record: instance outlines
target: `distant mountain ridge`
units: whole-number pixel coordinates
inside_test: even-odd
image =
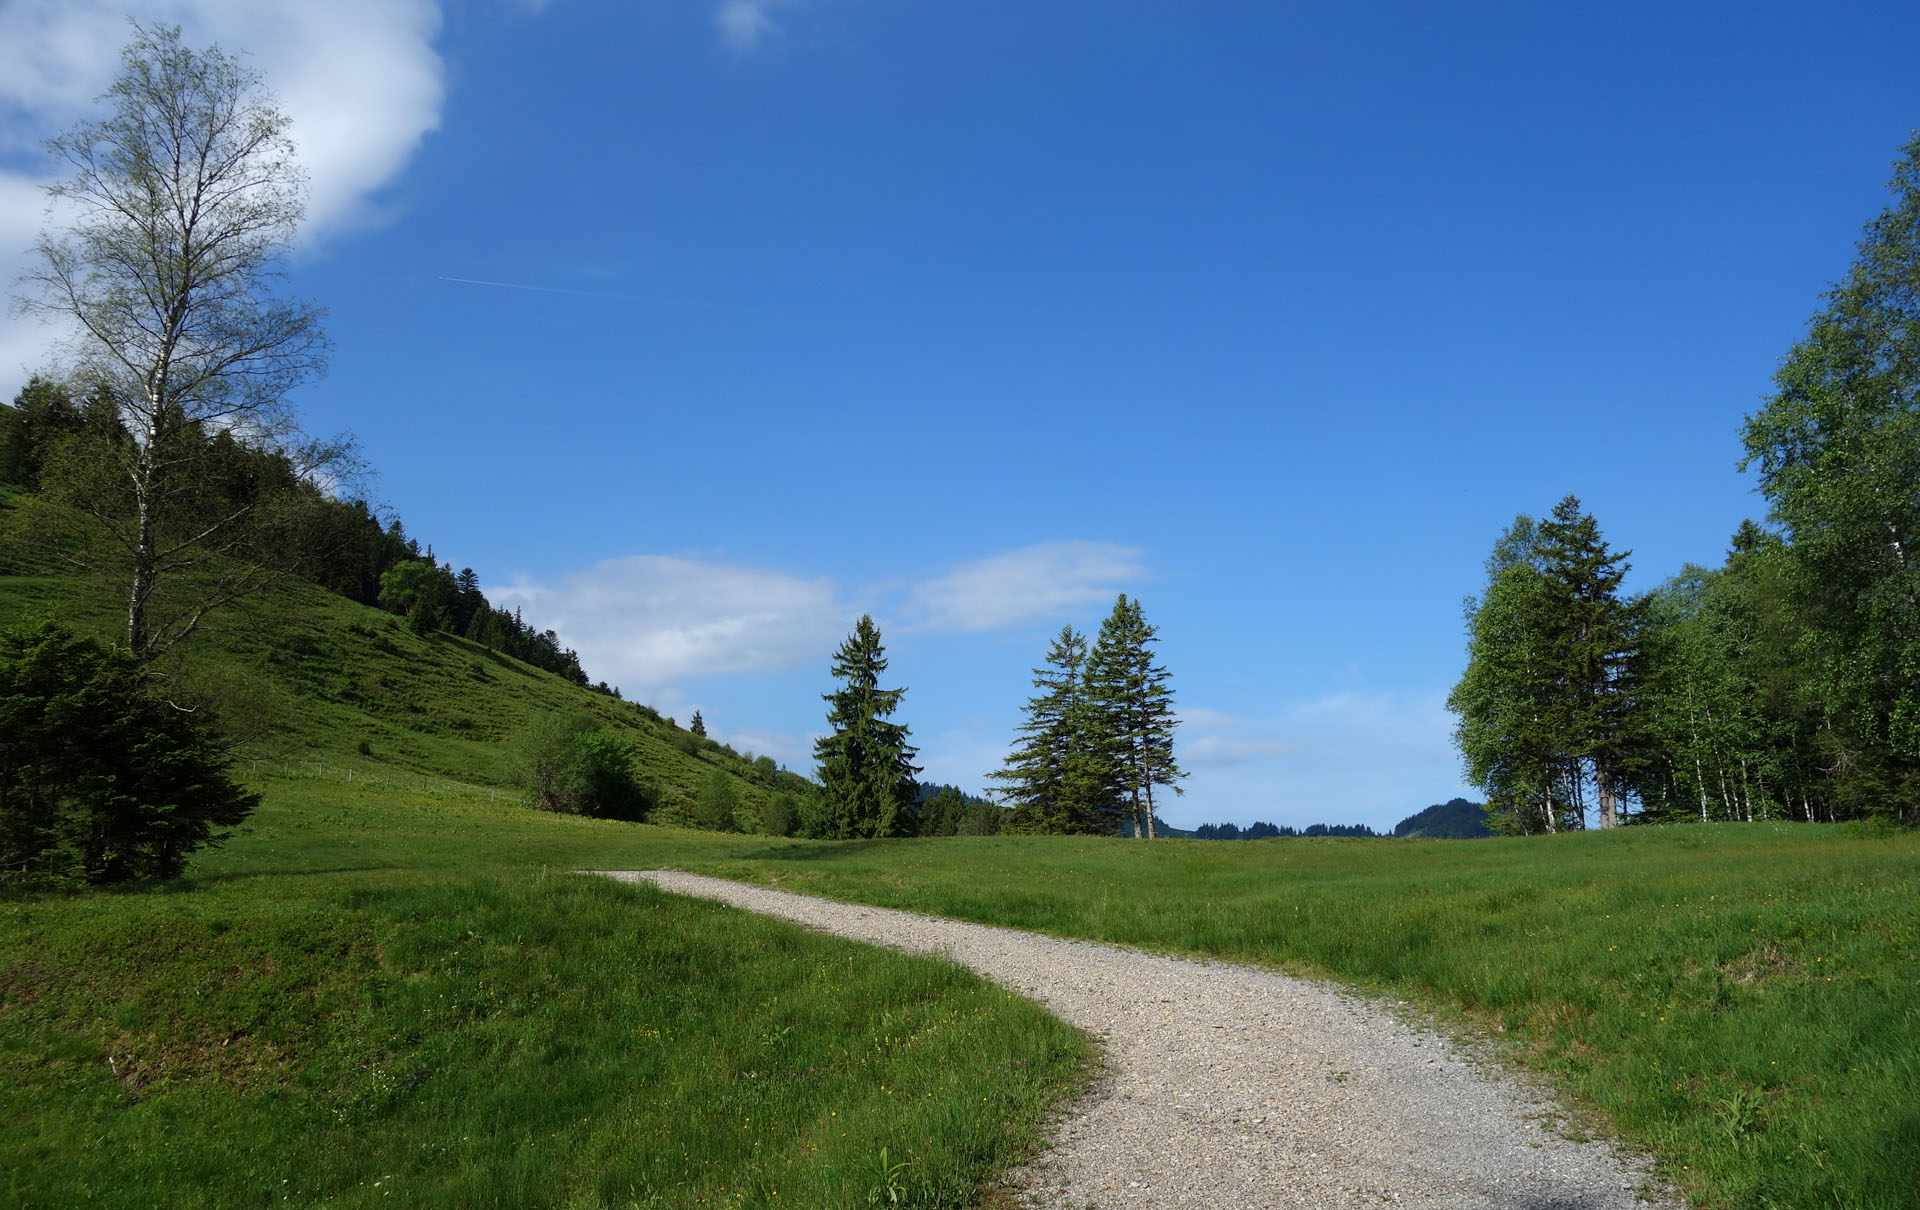
[[[1455,798],[1445,803],[1432,805],[1402,820],[1393,830],[1392,836],[1406,838],[1480,838],[1496,835],[1485,824],[1485,805],[1462,798]]]

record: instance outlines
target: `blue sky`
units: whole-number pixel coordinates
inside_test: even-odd
[[[1168,819],[1390,824],[1463,790],[1442,702],[1464,659],[1461,607],[1501,526],[1576,492],[1648,588],[1689,561],[1716,562],[1739,519],[1765,510],[1736,466],[1739,426],[1885,197],[1890,160],[1920,120],[1920,9],[1910,3],[1461,5],[892,0],[547,0],[121,3],[13,0],[0,5],[0,266],[11,278],[40,224],[41,138],[73,121],[111,78],[127,10],[250,55],[292,115],[313,191],[293,287],[328,308],[332,372],[299,393],[311,429],[356,432],[408,530],[581,651],[589,671],[683,719],[698,706],[717,736],[805,769],[831,650],[862,611],[879,621],[928,777],[977,789],[1005,752],[1034,664],[1063,622],[1093,630],[1119,591],[1141,596],[1178,694],[1187,791]],[[48,331],[0,319],[0,391],[46,363]]]

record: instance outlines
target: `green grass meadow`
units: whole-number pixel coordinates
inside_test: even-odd
[[[450,636],[416,637],[390,616],[290,582],[222,618],[181,667],[239,720],[270,719],[238,766],[265,796],[252,820],[175,883],[72,896],[0,891],[0,1207],[371,1205],[511,1207],[976,1205],[1043,1135],[1046,1115],[1085,1080],[1089,1043],[1029,1004],[948,965],[839,943],[728,909],[575,874],[573,870],[676,867],[861,902],[1283,968],[1408,1002],[1511,1063],[1546,1073],[1585,1119],[1643,1148],[1696,1205],[1737,1210],[1920,1208],[1920,835],[1789,824],[1691,826],[1482,841],[1295,839],[1225,842],[1013,837],[822,843],[555,816],[521,806],[511,784],[513,737],[538,710],[584,715],[631,741],[671,820],[717,769],[733,782],[749,830],[778,781],[651,715]],[[11,512],[0,498],[0,622],[47,614],[112,639],[118,601],[10,538]]]
[[[782,842],[738,860],[706,853],[696,869],[817,894],[1053,933],[1250,962],[1332,978],[1427,1008],[1460,1033],[1488,1038],[1503,1059],[1550,1074],[1575,1103],[1654,1156],[1658,1171],[1705,1207],[1920,1207],[1920,837],[1827,826],[1759,824],[1632,829],[1557,837],[1467,841],[1281,840],[1233,842],[993,838],[815,846]]]
[[[577,866],[683,863],[715,842],[697,833],[551,816],[488,802],[485,792],[422,794],[313,778],[263,781],[268,800],[242,835],[174,885],[88,895],[0,900],[0,1205],[29,1207],[359,1205],[510,1207],[973,1205],[1038,1138],[1047,1109],[1078,1087],[1089,1052],[1086,1041],[1030,1004],[950,965],[840,942],[712,904],[572,873]]]

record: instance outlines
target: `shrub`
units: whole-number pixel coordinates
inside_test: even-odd
[[[788,837],[793,835],[799,821],[799,805],[795,795],[785,791],[779,791],[769,797],[762,810],[762,830],[768,835],[778,837]]]
[[[630,743],[617,735],[597,730],[583,720],[570,721],[550,713],[537,714],[519,736],[518,747],[519,780],[540,807],[552,811],[638,821],[644,818],[655,804],[658,795],[636,775],[636,754]]]
[[[697,827],[718,831],[730,832],[739,830],[736,816],[738,798],[731,779],[725,772],[715,769],[703,784],[696,800],[693,821]]]
[[[701,751],[702,741],[690,732],[676,731],[672,741],[675,747],[684,754],[690,756],[695,756]]]
[[[50,621],[0,629],[0,866],[36,881],[104,884],[145,877],[172,878],[181,873],[189,854],[226,837],[214,829],[239,824],[260,800],[230,780],[227,761],[204,713],[181,712],[149,692],[144,670],[131,658]]]

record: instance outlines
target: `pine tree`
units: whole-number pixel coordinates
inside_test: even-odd
[[[1156,628],[1146,623],[1140,603],[1121,594],[1101,629],[1087,661],[1084,692],[1092,785],[1113,789],[1132,820],[1133,836],[1155,837],[1153,787],[1166,786],[1180,793],[1177,781],[1186,776],[1174,759],[1173,732],[1177,724],[1167,670],[1154,662],[1150,645],[1158,641]]]
[[[1627,553],[1610,551],[1593,517],[1582,512],[1579,499],[1569,494],[1539,527],[1539,549],[1553,622],[1565,747],[1575,763],[1577,791],[1590,784],[1597,798],[1601,828],[1617,826],[1621,791],[1643,756],[1638,729],[1639,643],[1644,614],[1639,604],[1621,599],[1618,589],[1628,568]]]
[[[815,742],[821,797],[809,822],[811,833],[828,838],[882,837],[902,834],[910,829],[918,768],[911,762],[916,753],[905,725],[888,721],[906,693],[905,689],[881,689],[878,682],[888,666],[878,631],[869,615],[862,615],[854,631],[836,652],[830,669],[842,685],[822,698],[830,705],[828,719],[832,733]]]
[[[1612,553],[1576,497],[1567,496],[1544,523],[1522,516],[1503,534],[1487,564],[1490,581],[1483,597],[1469,602],[1469,665],[1447,703],[1461,718],[1454,737],[1467,763],[1468,780],[1486,792],[1493,827],[1522,833],[1584,826],[1588,791],[1598,799],[1601,827],[1617,824],[1622,793],[1635,779],[1647,757],[1639,713],[1641,605],[1619,598],[1626,552]]]
[[[701,712],[696,709],[693,714],[689,724],[689,732],[697,737],[704,738],[708,735]]]
[[[1019,738],[1004,767],[992,776],[1007,787],[1012,826],[1020,831],[1042,833],[1110,833],[1120,814],[1119,802],[1103,772],[1110,765],[1102,759],[1103,736],[1094,728],[1085,690],[1084,669],[1088,656],[1087,638],[1069,625],[1052,641],[1043,667],[1034,669],[1033,686],[1042,692],[1028,700]]]

